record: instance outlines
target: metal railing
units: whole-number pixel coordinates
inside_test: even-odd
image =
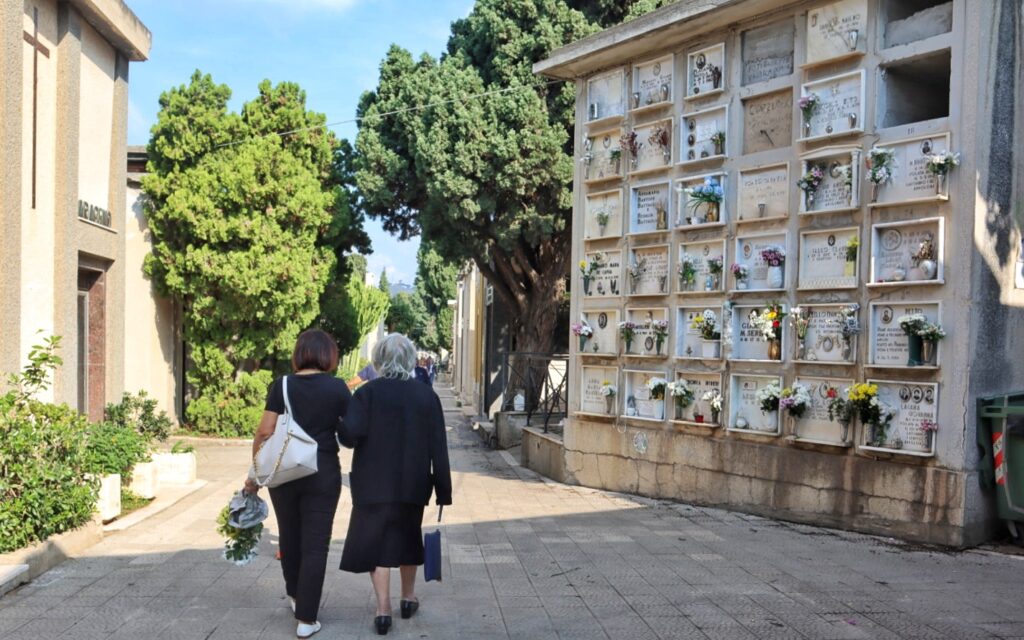
[[[543,429],[546,434],[553,418],[561,417],[567,414],[568,404],[568,354],[553,354],[522,352],[511,352],[504,355],[505,386],[502,395],[502,411],[516,411],[515,398],[521,391],[524,397],[524,408],[528,426],[532,426],[533,419],[543,417]]]

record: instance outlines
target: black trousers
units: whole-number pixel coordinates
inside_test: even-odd
[[[308,622],[316,621],[322,593],[334,517],[336,512],[342,485],[340,467],[336,453],[321,451],[318,456],[318,473],[269,489],[278,523],[281,564],[286,586],[286,593],[296,600],[295,619]]]

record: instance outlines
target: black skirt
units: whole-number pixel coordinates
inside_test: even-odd
[[[340,570],[358,573],[370,572],[377,567],[397,567],[405,565],[422,565],[424,561],[424,550],[421,528],[424,505],[394,503],[353,505],[349,526],[343,549]]]

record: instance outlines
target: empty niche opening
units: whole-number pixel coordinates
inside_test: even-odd
[[[950,52],[946,50],[938,53],[893,63],[881,68],[882,89],[879,93],[879,127],[884,128],[949,116],[951,61]]]
[[[881,17],[884,28],[884,46],[888,48],[913,42],[951,31],[952,27],[953,4],[952,0],[883,0],[881,4]]]

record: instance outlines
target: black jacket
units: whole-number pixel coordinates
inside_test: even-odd
[[[356,391],[338,430],[341,445],[355,448],[350,476],[353,503],[358,505],[386,503],[429,504],[432,489],[439,505],[450,505],[452,490],[443,410],[439,399],[432,388],[415,380],[401,380],[378,378],[367,383]]]

